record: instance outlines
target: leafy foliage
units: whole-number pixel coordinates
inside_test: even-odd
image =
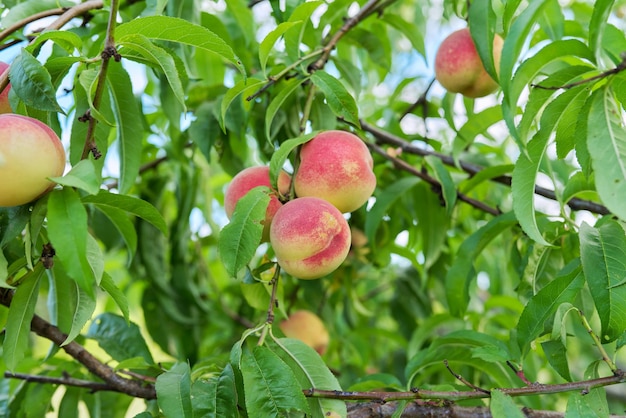
[[[14,112],[38,119],[58,132],[69,152],[68,168],[53,190],[28,205],[0,209],[0,372],[0,416],[75,416],[86,409],[89,416],[186,417],[347,416],[346,399],[409,400],[430,396],[489,409],[494,416],[522,416],[521,408],[560,409],[567,417],[600,416],[623,412],[624,397],[599,385],[624,383],[626,332],[626,45],[623,2],[450,0],[434,2],[358,0],[308,1],[70,1],[11,0],[0,3],[0,58],[12,64],[0,81],[11,82],[9,100]],[[280,170],[297,171],[300,147],[319,131],[347,129],[362,138],[372,153],[378,187],[369,202],[348,216],[354,243],[342,267],[322,279],[303,282],[280,271],[270,244],[261,241],[269,188],[254,188],[241,200],[229,222],[224,212],[224,190],[231,178],[245,167],[269,164],[272,188],[276,189]],[[443,91],[433,77],[432,53],[446,34],[468,24],[480,58],[501,89],[476,101]],[[332,338],[322,356],[299,340],[285,338],[278,324],[298,308],[312,310],[322,318]],[[505,40],[499,66],[492,53],[495,33]],[[29,25],[28,17],[48,10],[52,19]],[[31,330],[53,342],[51,346],[31,336]],[[52,385],[19,382],[35,378]],[[280,199],[294,199],[294,187]]]

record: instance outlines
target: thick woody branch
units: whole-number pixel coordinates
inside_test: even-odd
[[[49,340],[61,348],[69,355],[87,368],[90,372],[104,381],[109,390],[127,394],[134,397],[148,399],[156,399],[156,393],[154,385],[124,378],[118,375],[113,369],[96,358],[82,346],[74,341],[63,345],[68,336],[58,328],[35,314],[31,322],[31,330],[38,335]],[[3,288],[0,292],[0,304],[8,307],[11,303],[13,291]]]

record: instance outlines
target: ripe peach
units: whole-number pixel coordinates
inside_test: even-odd
[[[280,322],[279,326],[286,337],[300,340],[314,349],[321,355],[326,352],[330,339],[329,334],[323,322],[317,315],[310,311],[306,310],[299,310],[291,314],[287,319]]]
[[[270,230],[270,240],[278,262],[282,269],[293,276],[302,279],[316,279],[324,276],[337,269],[346,258],[350,247],[350,230],[347,222],[339,210],[323,199],[312,197],[303,197],[289,201],[276,211]]]
[[[376,178],[372,170],[373,164],[373,159],[368,149],[358,136],[345,131],[333,130],[320,133],[303,145],[300,155],[300,164],[294,179],[295,190],[298,197],[312,196],[321,198],[331,203],[343,213],[354,211],[360,207],[371,197],[376,185]]]
[[[450,92],[462,94],[467,97],[476,98],[485,96],[495,91],[498,86],[497,82],[487,73],[479,56],[468,27],[451,33],[440,45],[435,58],[435,75],[440,84]],[[493,45],[493,54],[496,71],[498,71],[503,43],[503,39],[496,34]]]
[[[10,113],[14,112],[10,106],[8,96],[11,87],[10,82],[6,87],[0,94],[0,114]],[[9,70],[9,64],[0,61],[0,75]]]
[[[269,166],[256,166],[244,169],[235,176],[230,183],[225,193],[224,208],[229,219],[232,217],[237,203],[248,191],[258,186],[265,186],[270,187]],[[276,212],[282,205],[275,192],[273,193],[268,206],[264,223],[263,241],[269,241],[269,227]],[[288,194],[291,178],[286,172],[282,171],[279,176],[278,181],[278,187],[282,195]]]
[[[53,130],[38,120],[29,117],[13,114],[1,114],[0,119],[0,207],[18,206],[30,202],[51,189],[55,185],[47,178],[63,175],[66,159],[64,148],[59,138]]]

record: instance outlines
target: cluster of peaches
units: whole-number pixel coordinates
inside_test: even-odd
[[[48,126],[36,119],[21,115],[14,114],[9,103],[8,95],[10,90],[10,83],[0,94],[0,207],[10,207],[22,205],[31,202],[51,189],[55,185],[48,178],[62,175],[65,169],[66,155],[61,141],[56,133]],[[0,61],[0,74],[8,70],[8,64]]]
[[[351,243],[350,228],[343,214],[351,212],[364,205],[371,196],[376,186],[376,178],[373,172],[373,159],[367,147],[359,137],[346,131],[331,130],[320,133],[302,146],[300,153],[300,161],[293,178],[283,171],[279,174],[277,190],[273,190],[264,221],[263,241],[271,242],[278,264],[285,272],[299,279],[316,279],[327,275],[339,267],[348,255]],[[231,217],[239,200],[250,190],[258,186],[270,186],[269,166],[258,166],[245,169],[235,176],[226,191],[224,204],[227,217]],[[295,196],[289,196],[291,190],[295,191]]]

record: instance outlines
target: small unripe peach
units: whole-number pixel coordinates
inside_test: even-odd
[[[376,186],[376,178],[372,170],[373,164],[373,159],[367,147],[359,137],[346,131],[332,130],[320,133],[302,146],[300,157],[300,164],[294,179],[295,192],[298,197],[304,197],[311,196],[321,198],[328,201],[344,213],[354,211],[363,205],[371,196]]]
[[[0,119],[0,207],[9,207],[25,204],[35,199],[51,189],[54,185],[48,178],[60,176],[64,173],[66,158],[64,148],[59,138],[53,130],[38,120],[29,117],[13,114],[1,114]]]
[[[284,320],[278,325],[286,337],[300,340],[317,351],[320,355],[326,352],[330,339],[329,334],[322,320],[315,314],[307,310],[300,310],[292,313],[286,320]]]
[[[346,258],[350,247],[350,230],[347,222],[339,210],[323,199],[312,197],[303,197],[289,201],[276,212],[270,228],[270,241],[274,250],[278,263],[284,271],[297,278],[304,279],[316,279],[324,276],[332,272],[339,267]]]
[[[256,166],[244,169],[235,176],[230,183],[225,193],[224,207],[228,218],[231,218],[237,203],[247,192],[256,187],[261,186],[271,187],[270,184],[269,166]],[[275,191],[271,196],[269,204],[267,208],[264,222],[263,241],[269,241],[269,228],[275,213],[282,205]],[[290,176],[282,170],[278,179],[278,187],[282,196],[288,193],[290,185]]]
[[[436,54],[434,68],[436,78],[443,87],[450,92],[462,94],[467,97],[476,98],[485,96],[495,91],[498,85],[486,71],[474,44],[469,28],[464,28],[450,34],[441,44]],[[496,71],[498,71],[503,43],[503,39],[496,33],[493,43],[493,55]]]
[[[13,111],[9,103],[8,95],[11,88],[10,82],[6,87],[0,94],[0,114],[12,113]],[[9,68],[9,64],[0,61],[0,75],[3,75]]]

